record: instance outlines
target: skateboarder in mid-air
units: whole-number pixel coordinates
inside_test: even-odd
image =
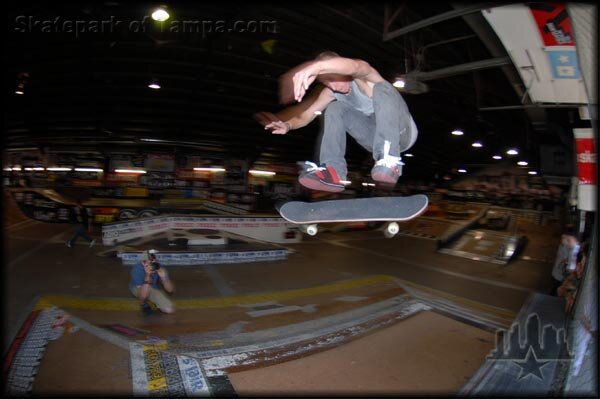
[[[344,58],[329,50],[319,54],[315,59],[297,66],[280,77],[280,103],[288,104],[295,100],[299,103],[275,114],[268,112],[259,112],[255,116],[260,123],[274,134],[285,134],[292,130],[304,127],[316,117],[315,111],[324,111],[324,130],[318,146],[319,165],[307,160],[299,178],[301,184],[309,189],[333,192],[344,191],[342,180],[346,180],[347,168],[345,159],[346,143],[346,133],[350,134],[360,145],[372,153],[375,163],[370,174],[374,181],[391,185],[395,184],[402,173],[401,153],[411,147],[417,139],[418,131],[406,104],[398,91],[364,60]],[[316,80],[324,86],[321,90],[311,94],[305,103],[301,103],[309,87]]]

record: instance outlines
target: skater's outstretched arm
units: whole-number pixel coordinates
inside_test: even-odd
[[[288,107],[276,113],[264,112],[260,112],[254,115],[255,119],[264,126],[265,130],[269,130],[274,134],[285,134],[293,129],[298,129],[307,125],[317,116],[316,111],[323,111],[331,101],[335,100],[332,91],[322,86],[322,89],[311,93],[305,102]]]

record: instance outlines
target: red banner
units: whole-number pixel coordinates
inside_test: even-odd
[[[546,2],[548,3],[531,3],[529,7],[538,27],[543,42],[545,46],[574,46],[575,42],[570,20],[564,3]]]
[[[593,138],[576,138],[577,163],[579,184],[584,184],[595,185],[597,181],[596,171],[597,159],[597,155],[595,151],[594,141]]]

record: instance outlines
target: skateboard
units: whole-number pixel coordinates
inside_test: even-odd
[[[418,216],[425,211],[428,205],[428,199],[426,195],[418,194],[405,197],[379,197],[333,200],[314,202],[290,201],[279,205],[277,209],[281,216],[289,222],[300,225],[302,231],[311,236],[317,235],[319,223],[367,221],[383,221],[388,222],[383,234],[389,238],[399,233],[399,226],[397,222],[409,220]]]

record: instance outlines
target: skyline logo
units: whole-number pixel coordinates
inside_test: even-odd
[[[514,323],[509,330],[501,329],[496,331],[496,348],[485,358],[492,361],[508,362],[519,367],[518,382],[528,377],[544,380],[544,367],[553,362],[567,362],[573,360],[573,354],[568,344],[566,332],[564,328],[557,329],[551,324],[544,325],[541,329],[539,314],[533,313],[528,316],[523,329],[520,323]]]

